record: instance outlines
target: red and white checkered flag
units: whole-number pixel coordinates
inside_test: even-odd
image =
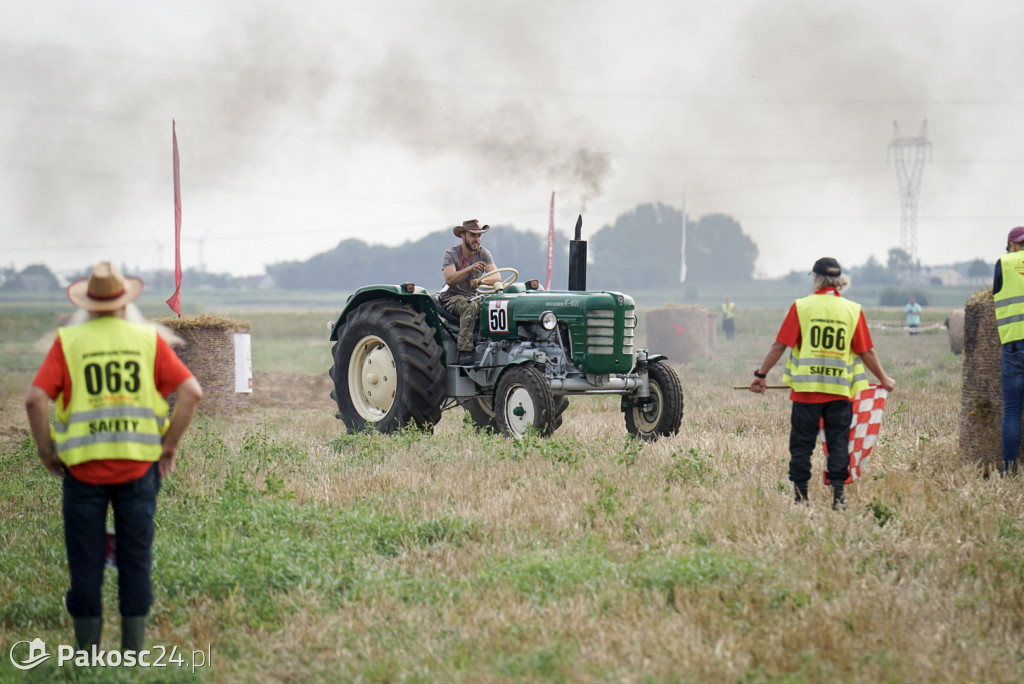
[[[853,411],[848,448],[850,461],[849,476],[845,482],[849,484],[861,476],[861,469],[877,440],[885,407],[888,391],[878,385],[870,385],[853,398]],[[819,432],[819,436],[826,458],[828,453],[822,422]],[[829,484],[827,468],[823,474],[825,485]]]

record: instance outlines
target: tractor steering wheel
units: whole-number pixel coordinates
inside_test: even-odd
[[[477,287],[477,292],[483,294],[490,294],[505,289],[518,280],[519,273],[515,268],[499,268],[484,274],[485,277],[497,273],[508,272],[509,274],[504,279],[494,283],[479,283]]]

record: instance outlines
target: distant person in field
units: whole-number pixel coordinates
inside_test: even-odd
[[[122,629],[121,650],[142,651],[146,619],[152,602],[151,555],[157,494],[162,480],[173,471],[176,448],[202,397],[201,386],[152,325],[146,324],[133,303],[144,287],[140,278],[124,277],[113,263],[101,261],[88,279],[77,280],[66,289],[69,300],[86,313],[84,322],[59,329],[56,338],[26,395],[26,406],[31,430],[43,467],[63,481],[63,519],[70,584],[64,603],[72,617],[77,649],[99,645],[102,627],[102,587],[106,552],[106,523],[108,507],[113,507],[119,604]],[[171,416],[165,397],[175,391],[178,400]],[[49,401],[55,401],[53,426],[49,425]]]
[[[721,306],[723,319],[722,326],[727,339],[733,339],[735,331],[735,305],[727,296]]]
[[[833,509],[845,506],[844,484],[849,475],[848,439],[852,418],[852,398],[868,385],[865,367],[878,378],[883,388],[891,391],[896,383],[885,372],[873,349],[873,343],[860,305],[840,295],[850,284],[835,258],[825,257],[816,261],[813,267],[813,293],[794,302],[749,387],[752,392],[765,393],[767,374],[777,363],[787,347],[792,350],[782,381],[791,388],[791,418],[789,479],[793,482],[796,503],[807,501],[812,457],[819,434],[819,420],[823,418],[828,455],[828,478],[833,491]]]
[[[1002,434],[1002,473],[1016,474],[1021,440],[1021,418],[1024,405],[1024,226],[1013,228],[1008,235],[1006,248],[1007,252],[998,259],[995,266],[993,289],[997,327],[1001,345],[1001,378],[1003,403]]]
[[[915,298],[911,296],[908,303],[904,307],[906,318],[906,322],[910,335],[914,336],[918,335],[920,322],[920,314],[922,309],[921,305],[917,303]]]
[[[493,273],[496,269],[491,253],[481,246],[482,235],[489,230],[489,225],[480,225],[478,219],[464,221],[461,226],[454,226],[453,233],[461,238],[461,242],[445,251],[442,258],[442,268],[445,284],[439,295],[440,302],[445,309],[460,318],[460,331],[457,342],[460,365],[471,365],[473,361],[474,335],[479,316],[480,301],[476,296],[478,286],[482,283],[490,284],[498,281],[500,274]]]

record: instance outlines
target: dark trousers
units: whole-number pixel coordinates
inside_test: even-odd
[[[146,616],[152,603],[151,573],[151,555],[157,494],[162,483],[155,462],[144,476],[132,482],[118,485],[95,485],[82,482],[67,473],[63,480],[63,510],[66,547],[71,583],[65,599],[68,612],[74,617],[97,617],[102,615],[101,593],[106,553],[106,523],[108,504],[113,506],[116,537],[119,606],[122,617]]]
[[[849,477],[849,457],[848,453],[849,435],[852,417],[852,402],[845,399],[815,404],[792,402],[790,444],[790,459],[789,479],[793,482],[808,482],[811,476],[811,458],[818,440],[819,428],[819,419],[824,418],[825,439],[828,449],[828,460],[827,465],[830,483],[843,483]]]

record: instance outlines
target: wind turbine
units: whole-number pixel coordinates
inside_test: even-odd
[[[154,272],[158,274],[164,267],[163,256],[164,244],[154,236],[153,237],[155,248],[155,257]]]
[[[205,241],[211,230],[209,227],[205,232],[202,237],[198,238],[182,237],[185,239],[197,243],[198,247],[198,252],[199,270],[202,274],[206,272],[206,268],[203,253],[203,248]]]

